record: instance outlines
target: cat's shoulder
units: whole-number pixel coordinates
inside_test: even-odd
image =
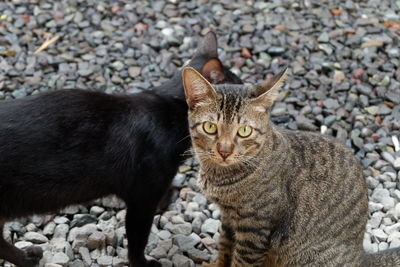
[[[326,150],[340,150],[349,153],[353,154],[353,151],[348,147],[332,136],[330,136],[315,132],[295,130],[279,129],[279,132],[283,135],[290,145],[295,146],[299,145],[309,147],[318,148]]]

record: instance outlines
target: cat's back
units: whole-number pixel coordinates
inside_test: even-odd
[[[310,179],[325,179],[329,177],[337,178],[350,175],[356,175],[357,178],[362,177],[362,173],[360,164],[358,160],[354,155],[352,150],[331,137],[316,133],[303,131],[294,131],[282,129],[278,129],[287,143],[289,150],[289,158],[294,167],[299,170],[307,170]]]
[[[37,133],[43,133],[49,131],[53,132],[67,128],[74,130],[88,124],[95,127],[89,130],[93,131],[100,127],[111,127],[113,123],[117,123],[121,121],[132,120],[154,116],[165,113],[169,107],[175,104],[172,98],[164,97],[158,95],[154,93],[140,93],[126,96],[120,95],[112,95],[100,92],[96,92],[83,90],[60,90],[13,100],[0,101],[0,135],[3,135],[10,131],[18,131],[20,134],[25,133],[34,134],[38,129]],[[155,121],[149,118],[148,122]],[[173,109],[172,111],[166,115],[173,113]]]

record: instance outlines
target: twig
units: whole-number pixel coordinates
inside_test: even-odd
[[[57,35],[50,39],[46,39],[46,41],[33,53],[36,54],[44,50],[50,45],[58,40],[60,36]]]

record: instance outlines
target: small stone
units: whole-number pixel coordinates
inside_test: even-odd
[[[54,222],[50,222],[44,227],[43,232],[43,234],[47,236],[49,235],[53,235],[56,227],[56,224]]]
[[[87,243],[87,247],[91,250],[103,247],[105,246],[106,236],[101,232],[96,231],[89,236],[86,245]]]
[[[393,156],[388,152],[384,151],[385,152],[381,152],[383,153],[381,154],[384,159],[390,163],[392,163],[393,164],[395,160]]]
[[[333,53],[333,48],[328,44],[319,44],[318,48],[324,52],[325,54],[330,55]]]
[[[363,48],[372,47],[382,47],[384,43],[382,42],[384,41],[378,40],[371,40],[367,41],[363,43],[362,43],[361,47]]]
[[[113,262],[113,257],[111,256],[102,256],[97,259],[97,263],[101,266],[108,267],[106,266],[111,266]]]
[[[393,165],[396,170],[400,170],[400,157],[398,157],[394,160]]]
[[[207,252],[207,251],[196,249],[190,249],[187,253],[189,257],[190,258],[196,263],[202,263],[210,260],[210,256]]]
[[[371,240],[370,236],[368,234],[364,236],[363,244],[364,250],[368,253],[374,253],[378,251],[378,244],[376,243],[372,243]]]
[[[157,259],[166,258],[167,256],[167,250],[166,252],[165,248],[159,246],[157,247],[150,252],[149,255]]]
[[[170,260],[166,259],[160,259],[159,261],[162,265],[164,267],[173,267],[173,264]]]
[[[301,130],[315,131],[319,128],[317,126],[313,124],[313,121],[302,115],[298,115],[300,116],[296,116],[296,121],[297,127]]]
[[[185,173],[191,170],[192,169],[191,166],[186,165],[182,165],[180,166],[179,167],[179,172],[181,173]]]
[[[25,233],[24,237],[26,240],[36,244],[40,244],[45,243],[49,241],[48,238],[43,235],[36,232],[28,232],[26,233]]]
[[[317,40],[318,40],[318,42],[326,43],[329,42],[329,35],[328,33],[324,31],[324,32],[321,33]]]
[[[376,203],[371,201],[368,204],[368,208],[370,213],[374,213],[374,212],[382,210],[384,206],[382,206],[384,205],[380,203]]]
[[[194,247],[199,241],[194,239],[193,237],[187,236],[180,234],[178,234],[173,237],[173,243],[179,247],[180,249],[181,250],[185,252]]]
[[[382,229],[373,229],[372,232],[373,236],[375,236],[378,240],[382,241],[386,241],[388,236]]]
[[[48,262],[48,263],[59,264],[63,266],[68,266],[69,258],[66,254],[61,252],[57,252]]]
[[[69,263],[68,267],[85,267],[84,263],[80,260],[78,259],[74,260],[73,262]]]
[[[98,216],[104,212],[105,210],[104,208],[97,206],[92,206],[90,209],[90,214],[97,216]]]
[[[111,65],[115,70],[119,71],[123,70],[124,66],[124,63],[120,61],[116,61],[111,64]]]
[[[12,96],[17,99],[22,98],[27,96],[27,93],[25,89],[18,89],[20,90],[16,90],[12,92]]]
[[[172,261],[174,264],[174,266],[185,267],[190,267],[191,265],[191,260],[188,258],[182,255],[177,254],[172,257]]]
[[[218,220],[213,219],[209,218],[203,224],[201,228],[201,231],[204,233],[214,234],[217,233],[219,228],[221,224],[222,223]]]
[[[31,242],[23,241],[19,241],[15,243],[14,246],[20,249],[25,249],[32,246],[34,244]]]
[[[272,46],[267,49],[267,53],[273,56],[275,56],[283,54],[285,52],[285,48],[283,47],[276,46]]]
[[[387,240],[389,243],[396,239],[400,239],[400,232],[396,231],[394,232],[392,232],[389,236]]]
[[[368,106],[370,107],[366,107],[365,109],[369,114],[373,115],[377,115],[379,111],[379,107],[377,106]]]
[[[128,73],[130,77],[135,78],[139,76],[141,72],[141,67],[136,66],[132,66],[128,68]]]
[[[192,231],[192,225],[189,223],[186,222],[181,224],[176,224],[171,227],[170,231],[174,234],[178,234],[189,235]]]
[[[248,59],[252,57],[251,53],[248,48],[244,47],[245,48],[242,48],[241,52],[241,56],[244,58]]]
[[[84,247],[80,247],[79,250],[79,254],[80,254],[82,259],[86,265],[90,266],[92,262],[90,254],[88,248]]]
[[[162,230],[158,232],[157,235],[160,239],[165,240],[170,238],[171,237],[171,233],[168,231],[166,230]]]
[[[395,232],[399,232],[400,230],[400,222],[393,224],[388,226],[384,228],[384,230],[386,233],[386,234],[390,235],[394,233]]]
[[[244,24],[242,28],[243,32],[247,33],[251,33],[254,32],[255,28],[250,24]]]
[[[175,215],[177,216],[174,216],[171,218],[171,222],[174,224],[181,224],[185,223],[185,221],[181,216]]]
[[[94,71],[93,69],[89,67],[90,68],[79,69],[78,72],[79,75],[85,77],[91,75]]]
[[[343,72],[338,70],[335,70],[334,72],[333,81],[336,83],[340,83],[344,81],[345,80],[345,76]]]
[[[377,188],[373,191],[373,192],[371,196],[371,200],[376,202],[379,203],[380,203],[385,199],[391,196],[388,190],[387,189]]]
[[[389,247],[390,249],[395,248],[396,248],[400,247],[400,238],[398,239],[394,239],[391,243]]]
[[[339,104],[337,100],[335,99],[334,99],[329,98],[324,101],[324,106],[329,109],[335,109],[339,108],[340,105]]]
[[[53,238],[60,238],[65,239],[68,233],[70,228],[69,227],[67,224],[61,224],[57,225],[54,231]]]
[[[388,249],[389,245],[385,242],[380,242],[378,246],[378,250],[381,251]]]
[[[57,224],[67,224],[69,221],[69,219],[63,216],[57,216],[53,221]]]
[[[89,214],[76,214],[70,224],[71,229],[72,228],[77,227],[81,227],[88,224],[96,223],[97,221],[97,217],[93,215]]]
[[[206,237],[201,240],[202,243],[207,249],[212,250],[216,248],[217,247],[217,243],[214,239],[209,237]]]

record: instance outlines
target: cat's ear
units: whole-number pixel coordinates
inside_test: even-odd
[[[210,31],[204,37],[200,44],[197,48],[194,55],[194,58],[203,56],[207,56],[207,58],[218,58],[218,54],[217,49],[218,48],[216,35],[214,32]]]
[[[224,82],[225,78],[223,65],[222,64],[218,58],[212,58],[207,61],[204,65],[200,72],[204,78],[206,78],[210,83],[214,84],[218,84]]]
[[[216,100],[217,96],[216,92],[210,83],[198,72],[194,69],[190,67],[185,67],[182,72],[183,85],[185,90],[186,100],[190,109],[193,109],[198,106],[204,105]]]
[[[225,80],[224,69],[222,64],[218,58],[218,53],[217,48],[218,50],[217,39],[216,34],[210,30],[204,37],[202,41],[198,47],[195,53],[194,58],[199,57],[204,57],[208,59],[201,69],[200,72],[207,80],[213,84],[221,83]]]
[[[284,68],[280,73],[268,81],[263,82],[255,86],[255,89],[253,94],[255,98],[252,101],[254,105],[259,107],[265,110],[272,106],[278,95],[278,90],[284,81],[287,75],[287,72],[288,68]]]

